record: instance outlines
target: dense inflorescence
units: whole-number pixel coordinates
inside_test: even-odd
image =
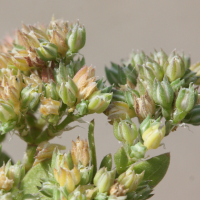
[[[148,56],[143,52],[132,53],[129,60],[123,60],[121,65],[112,63],[110,68],[106,68],[107,79],[111,85],[107,87],[102,79],[96,79],[94,67],[85,65],[85,59],[78,51],[84,47],[86,39],[85,27],[78,22],[70,24],[62,20],[53,19],[48,26],[40,24],[32,26],[23,24],[23,29],[15,31],[14,37],[7,37],[0,47],[0,143],[8,132],[14,133],[27,143],[27,149],[23,158],[23,162],[12,163],[4,152],[1,152],[0,162],[4,161],[0,170],[0,200],[40,199],[59,200],[144,200],[153,196],[152,190],[163,178],[168,168],[170,160],[169,153],[150,158],[146,155],[148,150],[158,148],[161,144],[162,139],[177,128],[180,124],[185,123],[196,125],[200,124],[199,110],[200,111],[198,88],[200,81],[200,63],[190,66],[190,58],[186,55],[173,52],[168,56],[163,50],[154,52]],[[97,163],[94,133],[94,120],[89,123],[88,140],[82,140],[78,137],[76,142],[72,141],[72,148],[66,153],[60,153],[67,147],[57,144],[53,144],[48,141],[73,128],[67,125],[86,115],[95,113],[105,113],[108,117],[109,123],[113,125],[113,134],[122,145],[114,155],[114,169],[112,162],[112,155],[108,154],[102,160],[98,169]],[[131,119],[135,117],[139,118],[139,128]]]

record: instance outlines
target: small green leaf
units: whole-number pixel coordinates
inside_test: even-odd
[[[100,168],[106,167],[109,172],[112,168],[112,155],[110,154],[106,155],[102,160],[100,166]]]
[[[143,180],[152,180],[149,182],[149,186],[152,188],[154,187],[162,180],[166,173],[168,169],[170,161],[170,153],[165,153],[147,160],[143,161],[140,162],[135,164],[133,169],[135,170],[135,173],[139,174],[145,171],[144,177]]]
[[[117,152],[116,152],[114,156],[114,160],[118,175],[119,174],[120,174],[124,172],[124,170],[125,172],[128,166],[128,158],[126,153],[123,147],[120,147]]]
[[[91,166],[92,164],[94,168],[93,169],[93,175],[95,175],[97,170],[97,166],[96,153],[95,145],[94,136],[94,121],[93,119],[90,123],[89,127],[88,136],[89,145],[91,160]]]
[[[27,174],[25,176],[20,185],[20,189],[23,190],[23,194],[34,194],[39,192],[37,186],[41,186],[41,179],[49,178],[48,177],[48,171],[52,161],[48,160],[38,164],[29,170]]]

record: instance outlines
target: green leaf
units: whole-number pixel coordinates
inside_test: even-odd
[[[94,168],[93,169],[93,177],[96,174],[97,168],[96,152],[94,137],[94,121],[93,119],[90,123],[89,127],[88,136],[89,145],[91,160],[91,166],[92,164]]]
[[[48,177],[48,171],[51,164],[51,160],[48,160],[38,164],[29,170],[28,172],[23,179],[20,185],[20,189],[23,190],[23,194],[34,194],[39,192],[37,186],[41,186],[41,179],[49,178]]]
[[[106,155],[102,160],[100,166],[100,168],[106,167],[108,171],[111,171],[112,167],[112,155],[110,154]]]
[[[128,166],[128,158],[124,148],[122,147],[120,147],[117,152],[116,152],[114,156],[114,160],[118,175],[119,174],[120,174],[124,172],[124,170],[125,172]]]
[[[140,162],[135,164],[133,169],[135,170],[135,173],[139,174],[145,171],[144,177],[143,180],[152,180],[149,182],[149,186],[152,188],[154,187],[162,180],[166,173],[168,169],[170,161],[170,153],[165,153],[147,160],[143,161]]]

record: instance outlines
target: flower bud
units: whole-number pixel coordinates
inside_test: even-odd
[[[195,84],[200,85],[200,77],[199,79],[200,75],[200,62],[199,62],[195,64],[194,64],[190,67],[190,71],[191,70],[194,72],[196,72],[196,76],[198,77],[197,82],[196,80]]]
[[[0,100],[0,121],[4,123],[5,122],[7,122],[12,119],[16,118],[17,115],[16,114],[14,111],[13,106],[11,104],[4,102],[6,101]]]
[[[45,96],[46,98],[50,98],[54,100],[59,100],[59,96],[57,91],[55,82],[51,81],[50,83],[46,84],[45,85]]]
[[[34,88],[30,85],[27,86],[22,90],[21,95],[21,107],[22,109],[26,109],[28,108],[32,110],[33,109],[38,105],[40,100],[41,94],[40,92],[39,94],[39,87]]]
[[[91,167],[81,167],[80,170],[81,178],[80,185],[85,185],[89,184],[92,180],[93,176],[93,166]]]
[[[90,67],[84,66],[76,73],[73,79],[74,83],[77,85],[78,89],[78,94],[77,103],[78,103],[83,99],[85,100],[89,98],[91,94],[97,90],[97,83],[95,82],[96,78],[95,75],[95,71],[94,67],[93,70],[91,65]]]
[[[136,69],[138,70],[139,77],[143,80],[147,80],[153,83],[153,82],[156,77],[152,68],[143,64],[144,65],[137,65]]]
[[[155,61],[148,57],[147,58],[147,62],[144,64],[149,67],[153,70],[153,71],[156,78],[160,81],[162,81],[164,74],[163,68]]]
[[[45,141],[45,142],[40,143],[37,148],[36,150],[36,154],[35,159],[33,166],[34,166],[43,161],[47,159],[48,159],[52,158],[53,152],[56,147],[59,150],[65,150],[66,148],[65,146],[57,144],[50,144],[50,143]]]
[[[164,68],[165,75],[168,77],[170,82],[171,82],[177,79],[182,77],[184,75],[186,68],[185,70],[185,66],[184,63],[181,57],[179,56],[176,56],[172,57],[169,61],[165,63]]]
[[[54,78],[56,82],[60,85],[62,84],[60,83],[66,82],[68,81],[69,71],[69,70],[65,64],[63,64],[65,63],[61,61],[59,64],[59,67],[54,69]]]
[[[118,123],[115,119],[113,126],[113,131],[115,136],[118,140],[123,142],[124,143],[131,145],[133,144],[133,141],[137,138],[138,132],[137,134],[137,129],[136,125],[132,122],[130,118],[125,119],[127,120],[122,120]]]
[[[101,93],[101,91],[97,91],[95,92],[89,97],[88,102],[89,100],[88,109],[89,113],[95,113],[93,112],[100,113],[101,113],[105,111],[110,103],[110,102],[112,98],[112,93]]]
[[[141,143],[139,142],[133,146],[131,146],[131,148],[130,157],[133,158],[133,157],[139,159],[144,158],[145,154],[147,150],[147,149],[148,148]]]
[[[174,123],[176,123],[180,122],[193,107],[195,103],[195,92],[194,87],[191,83],[189,87],[190,88],[181,88],[181,89],[178,94],[176,101],[176,109],[174,113],[173,120]]]
[[[139,185],[142,180],[144,175],[144,171],[140,174],[135,174],[134,170],[133,169],[133,165],[131,166],[123,173],[118,177],[118,183],[119,183],[124,186],[125,189],[128,189],[128,192],[132,192],[136,190],[138,185]]]
[[[72,141],[72,145],[71,154],[74,165],[78,166],[79,162],[81,162],[81,164],[85,167],[89,165],[89,161],[90,157],[89,156],[89,150],[87,140],[85,140],[85,143],[83,140],[79,140],[79,137],[78,137],[76,142]]]
[[[69,48],[72,53],[77,53],[85,44],[86,38],[86,34],[85,27],[78,22],[74,25],[73,26],[71,30],[70,29],[66,37],[66,43],[68,44]]]
[[[171,108],[174,97],[174,92],[170,84],[166,78],[163,78],[165,79],[161,82],[160,82],[157,80],[154,81],[153,88],[153,99],[156,104],[160,105],[164,108],[166,109],[170,109]]]
[[[82,114],[82,116],[87,114],[88,112],[88,100],[84,101],[86,100],[81,100],[81,102],[80,103],[76,105],[76,109],[81,116]]]
[[[142,95],[146,95],[145,94],[147,90],[149,95],[152,99],[153,97],[153,84],[152,82],[147,80],[143,80],[139,78],[137,80],[137,86],[136,86],[138,91],[139,91],[140,96]]]
[[[40,42],[40,47],[36,49],[36,51],[39,57],[44,61],[48,61],[55,60],[57,56],[57,46],[55,44],[47,42],[42,42],[41,44]]]
[[[171,85],[174,92],[178,91],[183,85],[184,87],[185,81],[184,79],[180,80],[180,78],[178,79],[174,80],[176,81],[171,82]]]
[[[81,179],[80,173],[77,167],[76,166],[71,170],[65,169],[61,167],[60,167],[59,171],[54,168],[54,176],[56,180],[60,185],[60,187],[66,188],[68,192],[69,193],[73,192],[75,189],[76,185],[78,185]]]
[[[156,49],[152,55],[151,53],[151,58],[157,62],[162,68],[168,59],[168,57],[166,53],[161,49],[160,51],[156,51]]]
[[[5,165],[5,163],[0,169],[0,190],[2,189],[6,191],[9,191],[13,186],[14,181],[11,179],[10,179],[6,176]]]
[[[1,200],[13,200],[13,198],[12,195],[13,197],[12,193],[9,192],[4,194],[3,193],[1,190],[0,193]]]
[[[108,192],[110,188],[113,184],[115,179],[116,170],[109,171],[108,172],[106,168],[101,168],[96,174],[94,178],[94,185],[98,187],[100,193]]]
[[[52,100],[51,98],[47,98],[43,97],[42,99],[41,97],[41,104],[39,110],[43,115],[51,115],[49,114],[59,115],[58,111],[60,107],[61,103],[58,101]]]
[[[76,102],[78,93],[78,89],[76,85],[73,80],[69,77],[68,78],[68,82],[64,83],[64,82],[62,83],[59,91],[60,98],[62,99],[63,103],[67,104],[70,107],[74,106]]]
[[[83,194],[79,191],[74,191],[73,193],[69,194],[68,198],[66,199],[69,200],[87,200],[86,194]]]
[[[128,189],[125,189],[124,185],[121,185],[121,184],[117,182],[113,185],[112,185],[109,191],[109,194],[116,197],[120,197],[125,196],[126,198],[126,194],[128,191]]]
[[[7,161],[9,162],[6,165],[6,175],[8,178],[9,179],[14,181],[13,186],[17,186],[21,180],[22,180],[25,175],[25,167],[21,164],[19,163],[21,162],[17,162],[15,165],[11,165],[11,161]]]
[[[104,113],[108,116],[108,119],[112,121],[112,120],[119,119],[121,118],[122,120],[126,119],[127,114],[130,118],[136,117],[135,116],[135,112],[134,110],[129,108],[128,104],[124,103],[126,102],[114,101],[116,102],[112,102],[108,107]]]
[[[145,95],[143,95],[139,98],[134,95],[133,97],[134,99],[134,108],[137,116],[140,120],[144,120],[147,116],[149,113],[151,117],[153,114],[154,116],[155,110],[155,106],[154,102],[150,97],[147,91],[146,90]]]
[[[131,64],[135,67],[137,65],[141,65],[145,62],[146,56],[144,52],[142,50],[141,52],[135,53],[133,52],[131,56]]]
[[[155,149],[159,147],[161,141],[165,135],[165,126],[164,126],[160,129],[159,130],[160,123],[158,123],[150,127],[142,134],[142,138],[144,141],[144,146],[146,146],[148,150],[151,149]]]

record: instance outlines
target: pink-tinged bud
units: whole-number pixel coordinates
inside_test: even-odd
[[[39,110],[43,115],[51,115],[49,114],[59,115],[58,111],[60,107],[61,103],[58,101],[52,100],[51,98],[47,98],[43,97],[42,99],[41,97],[41,104]]]
[[[76,142],[72,141],[72,145],[71,154],[74,165],[78,166],[79,162],[81,162],[81,164],[85,167],[89,165],[89,161],[90,159],[89,154],[89,150],[87,140],[85,140],[85,143],[83,140],[79,140],[79,137],[78,137]]]
[[[73,79],[74,83],[76,83],[76,84],[78,88],[78,94],[77,103],[81,102],[82,98],[84,100],[88,99],[93,92],[97,90],[97,83],[94,81],[96,80],[95,73],[95,69],[90,66],[91,67],[84,66],[76,73]]]
[[[113,121],[115,119],[119,119],[121,118],[122,120],[126,119],[127,114],[130,118],[132,118],[136,116],[134,109],[130,109],[128,105],[124,102],[118,101],[114,101],[116,102],[113,102],[109,105],[107,109],[104,113],[107,115],[109,120]]]
[[[148,115],[149,113],[151,117],[153,114],[154,116],[155,110],[155,106],[154,102],[150,97],[147,91],[146,90],[145,95],[143,95],[139,98],[136,96],[135,95],[133,96],[134,100],[134,107],[136,114],[140,120],[144,120]]]
[[[45,141],[45,142],[40,143],[37,148],[36,150],[36,154],[35,159],[33,166],[34,166],[43,161],[47,159],[50,159],[52,157],[54,149],[56,148],[60,150],[65,150],[66,148],[65,146],[57,144],[50,144],[50,143]]]
[[[117,197],[126,196],[126,194],[128,191],[128,189],[125,189],[124,185],[119,184],[121,183],[116,182],[114,185],[112,185],[109,191],[109,194],[112,195],[116,196]]]

